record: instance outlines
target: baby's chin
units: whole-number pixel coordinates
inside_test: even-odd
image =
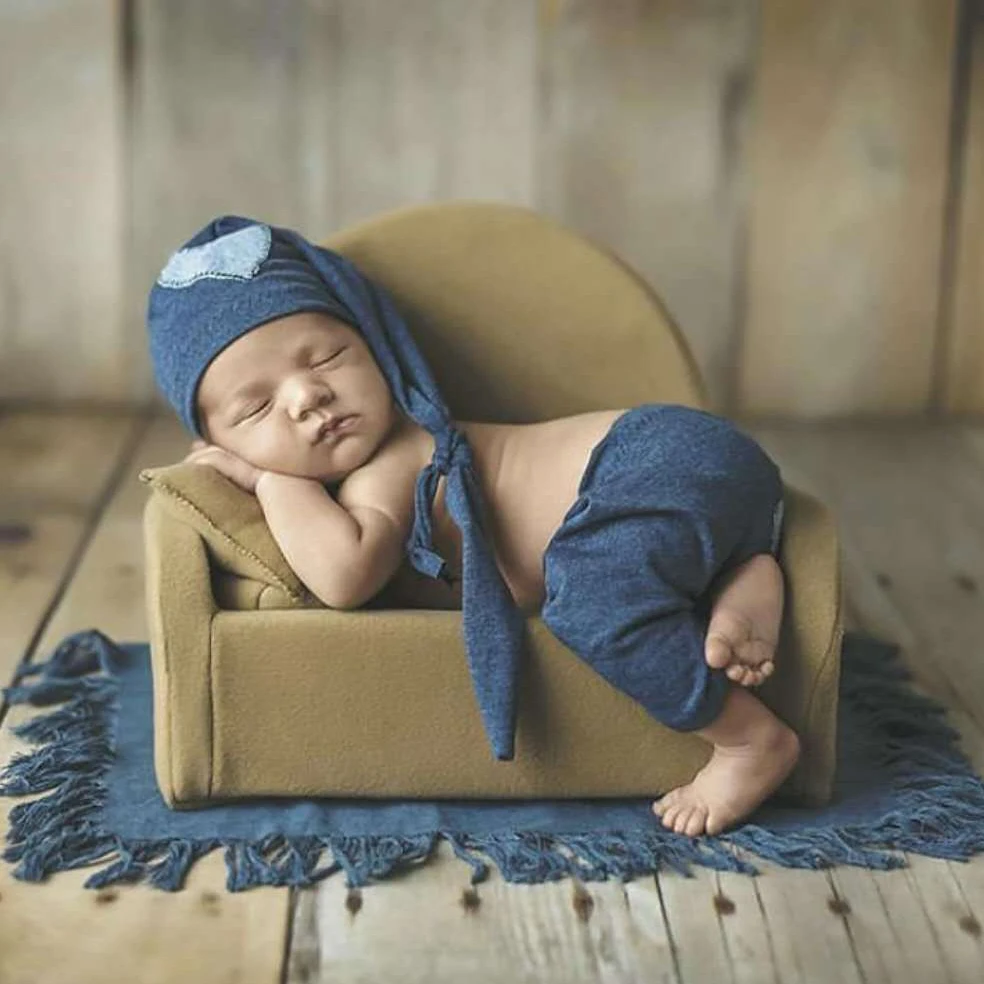
[[[338,485],[365,462],[358,457],[349,460],[350,456],[343,462],[328,462],[316,460],[316,456],[312,454],[310,460],[302,461],[279,461],[269,462],[262,466],[267,470],[302,478],[316,480],[326,485]],[[370,456],[365,456],[366,461]]]
[[[305,462],[273,460],[252,463],[260,469],[294,477],[314,479],[322,481],[340,481],[351,472],[354,468],[326,467],[325,462]]]

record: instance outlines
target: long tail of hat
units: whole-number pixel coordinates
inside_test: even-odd
[[[484,516],[484,499],[471,464],[471,451],[464,436],[455,429],[437,439],[434,459],[420,473],[415,492],[415,519],[406,548],[412,564],[418,571],[434,578],[448,579],[446,560],[433,549],[431,509],[440,475],[446,475],[445,505],[462,533],[463,629],[468,663],[474,691],[486,734],[496,759],[506,761],[514,759],[514,738],[518,707],[518,694],[525,640],[525,620],[507,588],[489,550],[480,519]]]
[[[452,466],[447,476],[446,505],[462,532],[462,604],[469,617],[462,619],[468,662],[474,690],[486,733],[496,758],[501,761],[513,760],[519,685],[525,642],[525,619],[508,590],[482,535],[480,524],[482,497],[470,468]]]

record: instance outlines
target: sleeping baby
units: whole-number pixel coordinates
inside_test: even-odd
[[[256,497],[284,557],[306,586],[329,608],[365,606],[407,572],[432,584],[436,607],[461,607],[467,656],[483,721],[497,758],[510,760],[525,617],[536,612],[554,635],[603,677],[671,729],[694,732],[713,745],[711,757],[690,783],[663,794],[652,806],[664,827],[692,836],[719,833],[749,814],[782,783],[799,758],[799,738],[750,691],[772,674],[783,608],[783,575],[777,559],[784,511],[780,471],[756,443],[724,418],[680,405],[651,403],[522,425],[454,420],[390,295],[337,253],[311,243],[295,232],[233,215],[212,221],[171,257],[151,291],[148,315],[151,355],[158,384],[196,440],[186,460],[214,468]]]

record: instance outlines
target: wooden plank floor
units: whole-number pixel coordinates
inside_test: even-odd
[[[473,889],[468,867],[442,845],[437,859],[411,873],[358,890],[347,890],[340,875],[304,891],[267,888],[227,894],[221,853],[215,852],[192,868],[185,891],[168,894],[139,885],[82,890],[89,869],[57,874],[43,885],[23,884],[0,862],[0,983],[186,980],[253,982],[456,981],[469,974],[484,982],[558,981],[779,982],[978,982],[984,979],[984,855],[964,865],[909,855],[910,868],[887,872],[845,867],[819,872],[787,870],[756,860],[764,872],[758,879],[696,867],[692,879],[670,872],[624,884],[563,882],[534,886],[509,885],[496,872]],[[821,496],[836,512],[841,531],[851,625],[900,643],[920,689],[946,704],[977,769],[984,769],[984,606],[984,428],[968,425],[747,425],[776,459],[789,482]],[[182,457],[188,440],[172,420],[8,412],[0,415],[0,675],[6,683],[21,658],[42,659],[69,632],[96,626],[121,642],[145,639],[140,515],[146,490],[136,479],[138,469]],[[21,747],[9,729],[27,715],[20,707],[9,710],[0,725],[0,764]],[[0,797],[0,828],[15,800]]]

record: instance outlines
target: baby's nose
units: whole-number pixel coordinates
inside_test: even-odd
[[[289,394],[289,405],[296,416],[300,416],[330,401],[333,397],[332,393],[323,383],[305,382],[301,381],[295,384]]]

